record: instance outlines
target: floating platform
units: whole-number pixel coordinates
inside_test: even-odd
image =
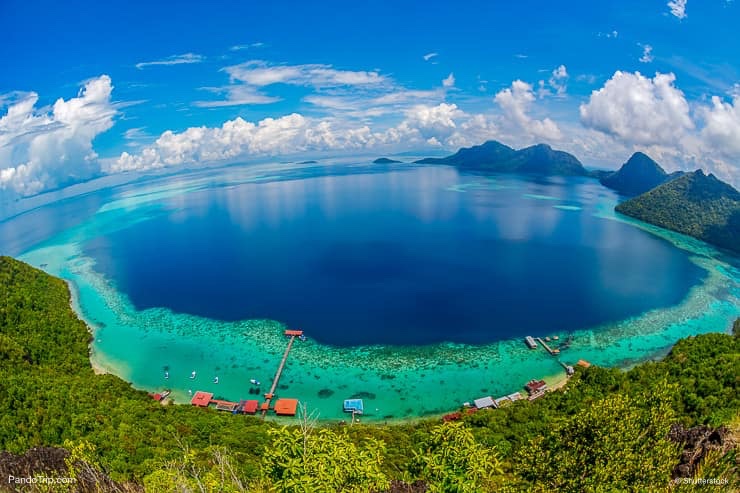
[[[526,336],[525,339],[526,344],[527,344],[530,349],[535,349],[537,348],[537,344],[534,339],[530,336]]]
[[[363,414],[364,408],[364,404],[362,399],[348,399],[344,400],[343,407],[343,412],[352,412],[356,414]]]

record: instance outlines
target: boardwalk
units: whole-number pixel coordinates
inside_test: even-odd
[[[560,350],[556,348],[557,349],[552,349],[546,344],[544,340],[538,337],[537,339],[542,346],[552,355],[560,354]]]
[[[280,364],[274,377],[272,385],[268,393],[265,394],[265,401],[262,406],[262,416],[264,417],[269,409],[270,403],[274,396],[274,393],[277,388],[279,381],[295,338],[303,335],[303,331],[293,330],[286,330],[284,335],[289,336],[289,340]]]

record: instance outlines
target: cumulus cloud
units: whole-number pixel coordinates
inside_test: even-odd
[[[638,72],[632,73],[617,71],[605,84],[601,89],[593,91],[588,101],[580,106],[581,121],[585,126],[614,136],[628,143],[648,145],[655,144],[669,145],[678,142],[694,125],[689,113],[689,105],[682,92],[674,84],[676,75],[657,73],[651,80]]]
[[[501,108],[507,120],[532,137],[550,140],[556,140],[561,138],[561,133],[555,122],[548,118],[541,120],[534,119],[527,113],[536,98],[533,90],[532,85],[520,80],[516,80],[512,82],[511,87],[504,89],[497,93],[494,100]]]
[[[454,87],[456,81],[453,73],[450,73],[446,78],[442,80],[442,83],[443,87],[448,88]]]
[[[643,46],[643,53],[639,60],[642,63],[649,63],[653,61],[654,60],[654,56],[652,54],[653,47],[647,44]]]
[[[164,66],[199,63],[206,59],[201,55],[190,53],[184,53],[186,54],[170,56],[164,59],[145,62],[140,62],[135,65],[137,69],[141,70],[147,67],[154,66]]]
[[[657,73],[654,78],[647,78],[638,72],[626,73],[617,71],[599,90],[593,91],[588,102],[580,106],[581,121],[589,133],[595,131],[607,138],[600,145],[605,148],[623,148],[627,151],[643,150],[669,169],[681,169],[688,170],[702,168],[737,186],[740,182],[740,169],[737,164],[740,159],[740,95],[732,94],[729,102],[718,96],[713,96],[709,104],[699,103],[689,104],[684,95],[675,85],[675,75]],[[589,140],[596,143],[600,141],[592,135]]]
[[[553,70],[547,84],[549,88],[545,86],[545,83],[542,79],[539,83],[540,87],[538,93],[541,97],[553,94],[560,97],[564,96],[567,90],[567,82],[569,75],[565,66],[566,65],[561,65]]]
[[[714,95],[711,99],[711,106],[701,107],[698,111],[699,117],[704,121],[704,127],[701,131],[702,137],[712,148],[716,149],[725,157],[734,160],[740,160],[740,95],[734,95],[731,103],[724,102],[720,97]]]
[[[671,14],[680,19],[683,19],[687,17],[686,10],[687,0],[672,0],[667,3]]]
[[[66,101],[60,97],[50,108],[37,108],[38,97],[37,93],[29,93],[8,106],[7,112],[0,120],[0,189],[12,191],[22,196],[32,195],[89,178],[99,173],[100,167],[92,143],[94,138],[111,127],[117,111],[111,102],[112,84],[109,76],[103,75],[85,82],[77,96]]]
[[[311,118],[295,113],[278,118],[267,118],[255,123],[239,118],[227,121],[219,127],[193,127],[179,133],[166,131],[151,145],[136,153],[124,152],[108,166],[107,171],[111,173],[136,170],[148,170],[183,165],[200,165],[209,163],[224,162],[255,156],[287,155],[309,151],[326,151],[339,150],[408,148],[408,146],[443,145],[447,147],[477,143],[479,138],[490,138],[496,130],[496,126],[481,115],[470,116],[453,104],[443,103],[435,106],[417,105],[407,110],[401,122],[389,128],[374,131],[367,125],[354,126],[345,121]]]

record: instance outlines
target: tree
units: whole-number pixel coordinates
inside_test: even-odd
[[[263,479],[270,484],[278,491],[289,493],[317,493],[385,491],[389,486],[389,481],[381,470],[385,444],[381,441],[367,438],[362,446],[357,446],[350,440],[345,432],[336,433],[330,429],[294,428],[284,428],[269,431],[273,442],[266,448],[263,461]]]
[[[533,489],[541,491],[592,492],[621,491],[648,491],[662,489],[668,484],[670,473],[678,454],[677,447],[668,440],[668,432],[675,416],[670,406],[670,395],[677,390],[664,381],[658,383],[651,392],[634,397],[621,394],[614,394],[553,425],[549,433],[533,439],[519,451],[516,466],[520,475],[534,483]]]
[[[494,478],[502,472],[500,462],[494,450],[487,448],[476,442],[471,430],[462,423],[445,423],[435,427],[414,458],[411,469],[421,479],[427,482],[431,493],[462,493],[492,490]]]

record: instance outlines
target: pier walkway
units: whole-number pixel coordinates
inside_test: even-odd
[[[560,353],[560,350],[556,348],[557,349],[552,349],[547,345],[543,339],[538,337],[537,339],[540,344],[552,355],[556,355]]]
[[[269,392],[265,394],[265,401],[261,407],[263,419],[270,407],[270,404],[274,396],[274,393],[277,388],[281,375],[283,371],[293,343],[296,337],[300,337],[303,335],[303,331],[299,330],[286,330],[285,335],[289,337],[289,340],[280,364],[275,375]]]

